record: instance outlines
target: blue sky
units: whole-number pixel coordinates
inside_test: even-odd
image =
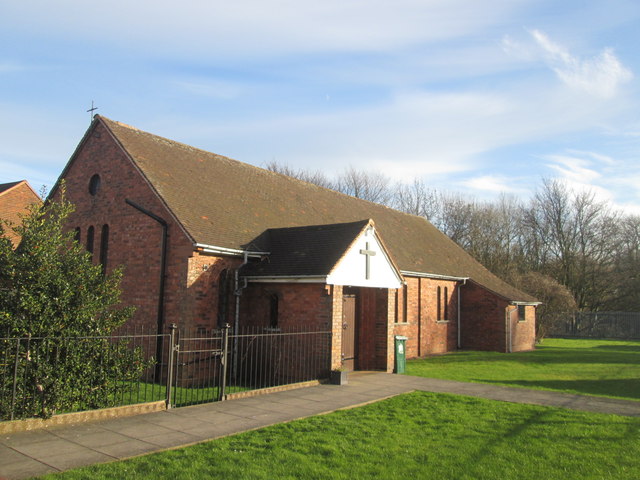
[[[359,169],[379,170],[397,180],[409,182],[417,177],[439,191],[461,192],[477,199],[494,199],[502,192],[528,198],[544,176],[562,178],[575,189],[589,188],[614,207],[640,215],[640,86],[640,3],[636,0],[571,1],[519,0],[285,0],[185,1],[113,0],[108,2],[0,0],[0,183],[27,179],[35,189],[53,184],[89,125],[92,100],[102,115],[172,139],[259,166],[274,160],[296,168],[320,169],[331,175],[353,166]]]

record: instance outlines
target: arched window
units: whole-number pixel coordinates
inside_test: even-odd
[[[100,249],[100,262],[102,266],[103,273],[106,273],[108,256],[109,232],[109,227],[106,223],[102,227]]]
[[[278,317],[279,299],[277,294],[272,294],[270,297],[270,328],[278,328]]]
[[[437,316],[436,320],[442,320],[442,305],[441,292],[441,288],[439,285],[437,288]]]
[[[88,229],[87,233],[86,248],[88,252],[92,255],[93,255],[94,249],[94,227],[91,225]]]
[[[89,191],[90,195],[95,196],[99,190],[101,185],[101,179],[99,175],[98,174],[94,174],[91,178],[89,184]]]

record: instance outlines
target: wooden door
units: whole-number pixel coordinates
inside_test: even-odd
[[[354,370],[356,365],[356,295],[343,295],[343,319],[342,342],[342,365],[345,370],[350,371]]]

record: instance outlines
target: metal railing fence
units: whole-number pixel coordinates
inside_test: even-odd
[[[36,417],[45,418],[54,414],[165,400],[167,408],[223,400],[231,394],[319,379],[328,378],[330,369],[331,332],[302,328],[284,330],[246,327],[234,334],[229,327],[218,329],[180,329],[175,325],[166,333],[143,332],[139,329],[129,332],[121,330],[115,336],[0,338],[0,421]]]
[[[169,406],[182,406],[225,399],[227,395],[325,378],[329,377],[330,363],[331,332],[302,327],[283,329],[267,329],[263,327],[242,327],[234,334],[229,327],[218,330],[180,330],[176,335],[174,369]]]
[[[157,375],[166,377],[165,366],[154,357],[158,339],[168,345],[169,336],[138,332],[113,336],[0,338],[0,421],[34,417],[46,418],[55,414],[163,400],[165,396],[165,389]]]
[[[640,339],[640,312],[576,312],[571,318],[564,322],[558,322],[550,332],[550,335],[555,336],[583,338]]]

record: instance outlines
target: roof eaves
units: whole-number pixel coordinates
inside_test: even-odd
[[[400,273],[405,276],[427,278],[438,279],[442,280],[461,281],[466,281],[470,279],[470,277],[463,277],[444,275],[422,272],[407,271],[401,270]]]
[[[328,276],[307,275],[290,276],[241,276],[249,282],[256,283],[326,283],[327,277]]]
[[[199,243],[195,243],[194,248],[206,253],[227,255],[234,256],[242,256],[246,255],[252,258],[260,258],[266,255],[270,255],[270,252],[254,251],[235,249],[204,244]]]

